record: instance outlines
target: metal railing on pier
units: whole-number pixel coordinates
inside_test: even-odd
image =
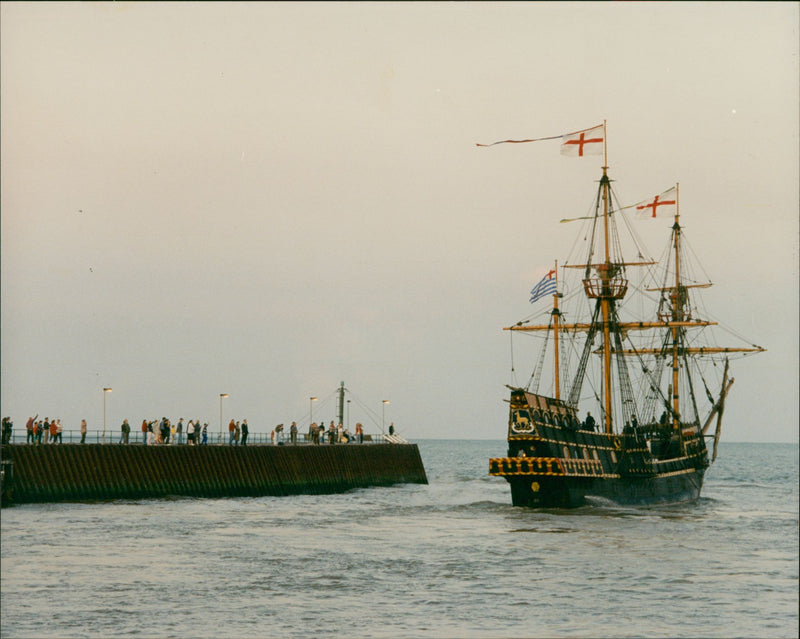
[[[13,430],[10,440],[11,444],[49,445],[72,444],[109,444],[118,445],[124,443],[122,433],[98,430],[88,430],[84,438],[78,430],[64,430],[54,441],[51,436],[39,438],[35,436],[31,442],[26,431]],[[206,443],[202,443],[202,435],[197,445],[227,446],[232,445],[261,446],[268,445],[293,445],[290,434],[285,432],[275,434],[273,439],[269,433],[256,432],[249,433],[245,444],[239,439],[238,443],[231,444],[228,433],[207,433]],[[325,437],[320,439],[319,444],[315,444],[308,433],[297,433],[296,445],[346,445],[398,443],[397,438],[378,434],[364,434],[362,443],[358,441],[352,436],[346,441],[335,441],[331,443],[326,433]],[[171,435],[168,443],[154,441],[154,445],[163,446],[189,445],[186,432],[180,437]],[[127,445],[140,445],[144,443],[143,433],[139,431],[129,433]]]

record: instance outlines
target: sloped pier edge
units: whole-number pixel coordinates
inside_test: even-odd
[[[428,484],[417,444],[384,444],[313,446],[161,446],[88,444],[84,445],[7,445],[2,448],[2,459],[13,462],[13,478],[3,486],[3,504],[92,500],[155,498],[169,496],[219,497],[341,493],[351,489],[409,483]]]

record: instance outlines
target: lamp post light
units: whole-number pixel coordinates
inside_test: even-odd
[[[230,396],[226,393],[222,393],[220,396],[220,422],[219,439],[218,443],[221,444],[222,440],[222,420],[223,412],[222,402],[224,398],[228,398]]]
[[[383,400],[382,405],[382,435],[384,434],[385,416],[385,405],[391,402],[388,401],[390,400]]]
[[[103,436],[102,440],[105,444],[106,428],[106,395],[110,392],[112,392],[112,388],[106,386],[103,390]]]
[[[310,424],[313,424],[313,401],[317,401],[317,397],[310,397]]]
[[[350,406],[351,400],[348,399],[347,402],[347,428],[349,431],[349,422]]]

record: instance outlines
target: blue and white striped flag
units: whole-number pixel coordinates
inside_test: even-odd
[[[552,270],[545,275],[545,276],[531,291],[530,303],[534,303],[541,298],[549,294],[552,295],[556,294],[556,281],[555,277],[556,271]]]

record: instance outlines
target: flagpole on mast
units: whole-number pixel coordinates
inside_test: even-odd
[[[606,121],[604,118],[603,129],[603,137],[604,159],[604,167],[606,168],[608,167],[607,154],[607,130]]]

